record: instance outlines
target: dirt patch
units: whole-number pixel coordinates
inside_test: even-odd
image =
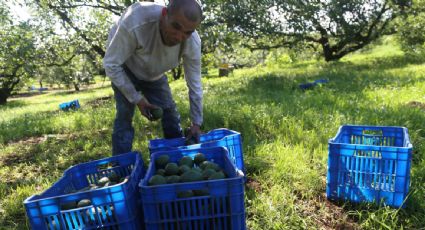
[[[34,160],[34,155],[30,153],[23,154],[11,153],[3,156],[0,156],[0,166],[5,165],[14,165],[26,162],[30,162],[30,161]]]
[[[111,100],[112,102],[112,96],[105,96],[107,97],[103,97],[97,98],[93,100],[87,102],[86,105],[88,105],[92,107],[98,107],[105,104],[110,102]]]
[[[261,193],[262,192],[262,188],[260,182],[254,178],[250,177],[247,177],[246,186],[251,189],[253,190],[257,193]]]
[[[418,108],[424,110],[425,110],[425,103],[420,102],[416,101],[411,101],[407,103],[408,106],[414,108]]]
[[[301,204],[298,206],[303,208],[300,211],[302,215],[310,218],[315,221],[319,229],[344,229],[351,230],[360,229],[357,223],[346,214],[342,206],[327,200],[325,192],[314,199],[308,200],[298,200]]]

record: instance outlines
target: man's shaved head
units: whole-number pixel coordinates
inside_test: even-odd
[[[181,10],[182,10],[185,17],[189,20],[193,22],[198,22],[202,21],[202,11],[199,0],[170,0],[170,2],[168,6],[167,7],[169,14],[173,14]]]

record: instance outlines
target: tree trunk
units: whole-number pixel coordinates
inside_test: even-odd
[[[80,88],[78,83],[73,83],[75,91],[80,91]]]
[[[177,67],[172,69],[172,72],[174,80],[176,80],[180,78],[182,73],[182,64],[179,64]]]
[[[3,105],[7,103],[7,99],[10,95],[10,91],[9,93],[8,90],[4,89],[0,89],[0,105]]]

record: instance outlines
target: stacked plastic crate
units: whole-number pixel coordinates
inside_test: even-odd
[[[200,144],[186,145],[185,138],[163,139],[155,139],[150,141],[148,147],[151,154],[160,151],[182,149],[193,149],[215,147],[223,147],[227,148],[228,152],[230,158],[237,168],[241,170],[245,173],[245,169],[243,157],[242,144],[242,139],[240,133],[229,129],[222,128],[212,130],[207,133],[200,135]]]

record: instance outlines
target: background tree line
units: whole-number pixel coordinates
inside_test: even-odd
[[[349,1],[335,0],[225,0],[204,0],[203,5],[205,18],[198,31],[202,40],[203,66],[207,67],[216,66],[222,62],[230,62],[238,67],[255,65],[264,60],[269,51],[279,48],[290,55],[291,60],[304,57],[306,53],[326,61],[336,61],[348,54],[361,49],[384,35],[393,34],[398,36],[403,47],[408,53],[423,56],[425,48],[425,0],[353,0]],[[28,79],[36,79],[41,87],[46,84],[63,84],[78,90],[81,84],[91,82],[94,75],[104,75],[102,64],[108,31],[114,20],[119,17],[126,8],[137,1],[124,0],[25,0],[18,2],[7,0],[0,4],[0,97],[0,104],[5,104],[8,97],[22,88]],[[26,23],[16,20],[10,10],[10,4],[22,4],[31,9],[32,16]],[[174,78],[179,78],[181,74],[181,67],[172,71]]]

